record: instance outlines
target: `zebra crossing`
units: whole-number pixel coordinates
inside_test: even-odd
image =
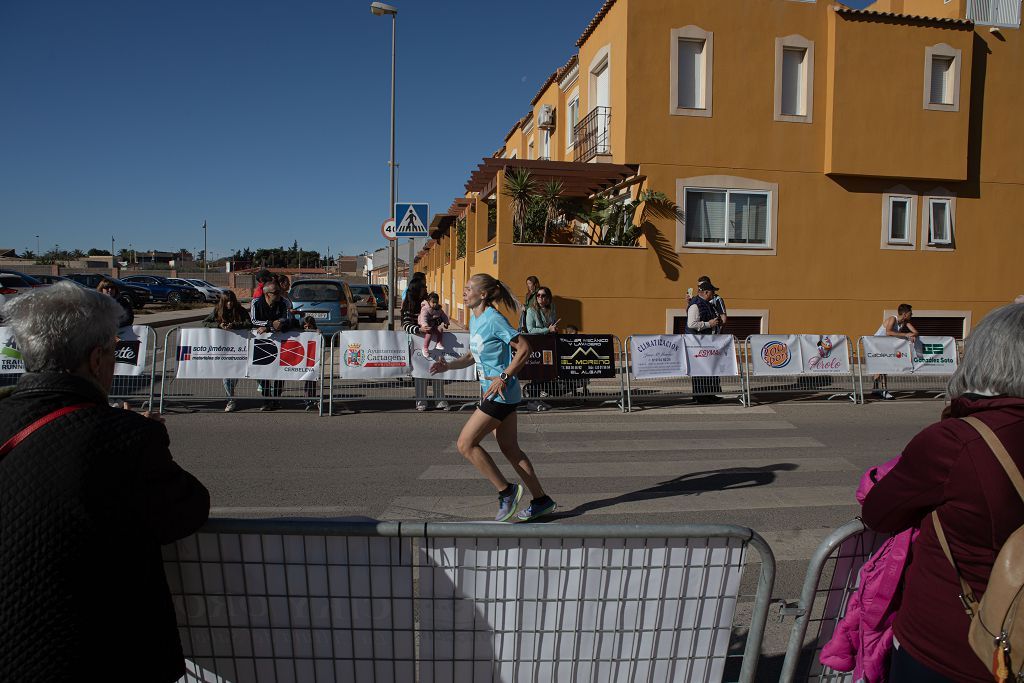
[[[853,494],[863,468],[838,453],[835,448],[779,416],[772,407],[707,406],[653,411],[621,418],[611,411],[574,415],[556,412],[520,414],[519,438],[522,449],[529,454],[549,494],[557,500],[560,509],[551,521],[570,523],[734,523],[757,529],[776,550],[779,560],[806,560],[831,528],[855,516],[858,510]],[[396,496],[386,506],[381,519],[447,521],[492,519],[496,501],[477,472],[459,456],[453,443],[440,446],[438,457],[417,475],[419,495]],[[514,481],[514,472],[502,456],[492,435],[482,443],[508,478]]]

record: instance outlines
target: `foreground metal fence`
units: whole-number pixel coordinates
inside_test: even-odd
[[[765,541],[749,528],[721,525],[632,526],[594,525],[508,525],[481,523],[362,523],[213,519],[200,533],[165,549],[165,564],[192,681],[452,681],[619,680],[754,681],[775,573],[774,556]],[[740,584],[756,584],[754,595],[741,595]],[[755,572],[756,581],[741,581],[743,572]]]
[[[854,520],[834,531],[819,545],[810,561],[799,600],[795,607],[783,609],[783,614],[795,615],[796,619],[790,637],[779,683],[790,683],[794,681],[819,681],[853,683],[851,674],[835,671],[819,663],[820,651],[830,639],[838,623],[844,615],[849,598],[857,588],[859,571],[867,559],[889,536],[871,531],[859,520]]]
[[[146,410],[153,408],[156,389],[157,334],[150,327],[145,349],[139,349],[140,359],[149,370],[140,375],[115,375],[109,394],[109,399],[127,402],[132,405],[142,400],[141,409]]]

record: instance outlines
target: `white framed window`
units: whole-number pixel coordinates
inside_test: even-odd
[[[913,232],[913,224],[911,220],[914,198],[907,196],[889,196],[888,201],[888,243],[893,244],[910,244]]]
[[[813,123],[813,85],[814,43],[799,34],[776,38],[775,47],[774,120],[784,122]]]
[[[944,43],[925,48],[923,108],[927,110],[942,111],[959,111],[961,57],[961,50],[952,48]]]
[[[573,92],[567,102],[567,111],[565,137],[566,145],[566,152],[570,151],[574,147],[576,139],[575,136],[575,128],[579,121],[579,92],[577,88]]]
[[[770,246],[768,224],[770,193],[762,191],[708,188],[686,188],[684,210],[686,218],[685,231],[685,245],[694,245],[758,247]]]
[[[670,74],[670,114],[707,117],[712,116],[713,33],[692,25],[670,30],[671,49]]]
[[[953,200],[949,198],[929,197],[926,202],[927,238],[928,246],[938,245],[947,246],[951,245],[953,241]]]

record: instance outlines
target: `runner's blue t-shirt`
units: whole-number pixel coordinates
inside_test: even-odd
[[[484,391],[488,388],[493,380],[488,378],[496,377],[508,367],[512,359],[512,351],[509,343],[520,334],[495,308],[488,306],[480,316],[471,316],[469,328],[470,334],[470,350],[475,360],[478,378]],[[496,394],[491,397],[496,403],[517,404],[523,399],[518,378],[511,377],[504,391],[504,398]]]

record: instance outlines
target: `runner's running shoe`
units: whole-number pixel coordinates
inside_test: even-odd
[[[557,507],[556,503],[548,496],[542,497],[544,498],[532,500],[530,506],[519,512],[518,519],[525,522],[530,521],[551,513],[555,511]]]
[[[511,519],[516,512],[523,493],[523,486],[519,484],[511,484],[513,490],[507,495],[498,495],[499,505],[499,509],[494,521],[505,522]]]

